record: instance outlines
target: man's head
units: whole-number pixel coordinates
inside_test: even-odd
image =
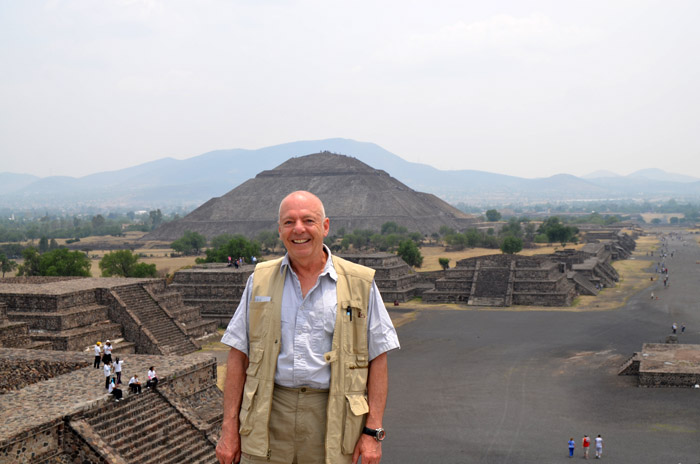
[[[293,263],[309,262],[318,259],[322,259],[324,255],[323,246],[323,240],[329,233],[329,221],[326,217],[323,205],[319,198],[310,192],[302,191],[296,191],[285,197],[280,204],[278,226],[279,235],[285,246]]]

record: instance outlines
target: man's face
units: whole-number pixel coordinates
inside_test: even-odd
[[[281,241],[282,240],[292,262],[320,258],[323,254],[323,240],[329,232],[329,219],[323,217],[321,201],[316,198],[301,194],[294,194],[284,199],[281,205],[278,230]]]

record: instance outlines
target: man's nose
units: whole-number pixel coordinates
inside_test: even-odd
[[[294,232],[301,233],[304,231],[303,221],[300,219],[296,221],[295,220],[294,226],[293,228]]]

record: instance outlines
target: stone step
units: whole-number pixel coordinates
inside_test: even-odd
[[[11,321],[20,321],[29,324],[30,329],[39,330],[65,330],[88,325],[95,323],[109,320],[108,309],[106,306],[95,304],[74,307],[67,311],[53,312],[12,312],[8,316]]]
[[[30,335],[33,341],[42,342],[50,342],[53,350],[64,351],[83,351],[86,347],[94,344],[96,340],[116,339],[122,337],[121,324],[106,321],[82,327],[55,332],[41,331],[31,331]]]

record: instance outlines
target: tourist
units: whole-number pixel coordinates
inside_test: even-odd
[[[684,323],[682,323],[681,326],[681,333],[683,334],[685,331],[686,327]]]
[[[115,399],[115,402],[119,402],[119,400],[123,398],[123,393],[121,389],[116,386],[115,381],[113,378],[109,384],[108,393],[113,395]]]
[[[602,458],[602,450],[604,446],[603,441],[603,440],[600,434],[595,438],[596,455],[596,459],[598,459]]]
[[[159,380],[156,372],[154,366],[150,366],[147,374],[148,378],[146,386],[148,388],[154,387],[153,388],[157,387],[158,382]]]
[[[585,434],[582,440],[582,444],[584,459],[588,459],[589,457],[590,438],[586,435]]]
[[[105,363],[103,369],[104,374],[105,378],[105,389],[108,389],[111,377],[111,373],[112,373],[110,364]]]
[[[299,191],[286,196],[279,206],[278,233],[288,253],[283,258],[260,263],[249,278],[240,303],[221,341],[232,347],[228,356],[221,435],[216,452],[219,463],[256,462],[260,459],[278,462],[316,462],[349,463],[360,459],[364,463],[380,463],[382,441],[385,435],[382,423],[388,385],[387,352],[399,347],[398,338],[375,283],[373,270],[335,257],[322,242],[329,232],[329,221],[320,200],[312,193]],[[292,324],[280,324],[281,320],[296,320],[299,328],[309,327],[309,332],[298,336]],[[256,402],[243,416],[240,398],[251,399],[254,393]],[[292,428],[271,425],[288,423],[303,420],[303,434]],[[338,331],[367,334],[360,337],[337,337]],[[239,434],[239,412],[246,435]],[[344,418],[347,405],[353,405],[346,422]],[[343,378],[353,378],[353,386],[344,383]],[[318,319],[329,322],[325,325],[314,323]],[[291,401],[290,409],[281,405]],[[352,305],[340,303],[352,300]]]
[[[103,358],[103,363],[107,364],[111,364],[112,362],[112,356],[111,354],[113,349],[110,340],[108,340],[105,342]]]
[[[129,381],[128,385],[132,393],[140,394],[142,390],[141,384],[136,373],[134,375]]]
[[[94,346],[94,352],[95,356],[93,368],[99,368],[100,366],[101,356],[102,350],[101,346],[101,342],[97,341],[95,345]]]
[[[122,359],[121,361],[119,357],[116,357],[114,364],[113,362],[114,367],[114,371],[116,376],[116,382],[119,386],[120,385],[122,384],[121,380],[122,366],[124,362]]]
[[[228,266],[226,267],[232,267],[232,257],[230,256],[228,256]]]
[[[672,325],[672,333],[675,334],[677,333],[677,329],[678,327],[676,322],[675,321]]]
[[[257,260],[256,256],[253,255],[251,258],[251,261],[254,266],[257,264]]]
[[[575,444],[574,438],[572,436],[568,442],[569,456],[569,458],[573,458],[574,454]]]

